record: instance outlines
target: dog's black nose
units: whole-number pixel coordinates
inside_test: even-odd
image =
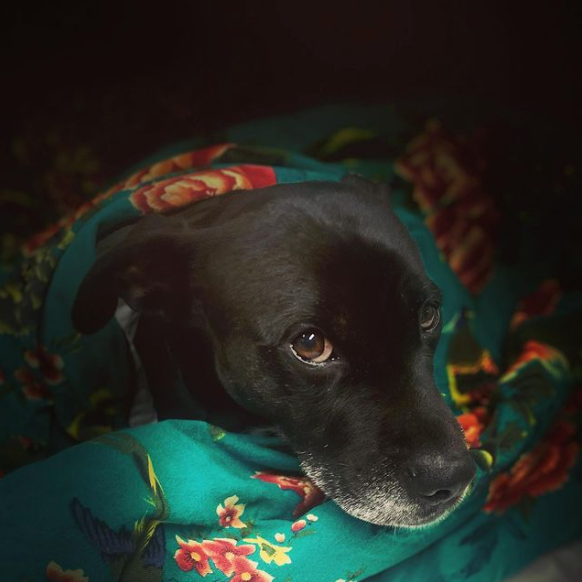
[[[458,498],[473,479],[476,471],[476,465],[468,453],[456,456],[428,455],[415,459],[413,463],[409,463],[405,470],[404,484],[410,496],[425,505],[438,505]]]

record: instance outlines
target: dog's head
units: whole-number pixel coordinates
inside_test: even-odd
[[[197,329],[207,338],[216,376],[234,402],[274,423],[291,444],[308,476],[350,515],[381,525],[416,526],[436,521],[458,504],[476,471],[459,426],[434,383],[433,357],[440,333],[440,291],[427,277],[416,245],[392,210],[386,188],[351,175],[339,183],[321,182],[281,185],[250,193],[234,193],[200,203],[169,216],[149,216],[128,229],[124,239],[97,261],[81,285],[73,311],[73,320],[80,331],[95,332],[112,316],[120,296],[136,311],[156,313],[176,329]]]

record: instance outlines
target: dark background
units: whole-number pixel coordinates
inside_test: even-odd
[[[580,193],[579,132],[582,110],[582,4],[574,1],[493,3],[406,1],[324,3],[250,2],[127,2],[114,5],[90,0],[71,4],[21,2],[2,8],[1,177],[0,210],[23,235],[78,203],[131,164],[169,142],[223,127],[233,122],[337,101],[419,103],[430,116],[433,103],[445,103],[449,111],[470,110],[473,119],[493,127],[494,140],[491,149],[493,195],[499,197],[507,215],[527,212],[547,215],[547,201],[561,209],[539,233],[552,240],[574,238]],[[32,210],[23,219],[13,197],[26,197]],[[570,221],[568,230],[561,227],[563,220]],[[507,205],[507,190],[514,202]]]

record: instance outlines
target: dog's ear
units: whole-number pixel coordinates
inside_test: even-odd
[[[98,331],[114,314],[120,297],[135,311],[145,311],[165,314],[169,311],[179,309],[187,299],[189,263],[192,259],[193,245],[184,235],[184,229],[171,218],[158,215],[148,215],[132,226],[126,227],[108,237],[100,247],[105,247],[79,287],[72,311],[72,319],[75,329],[87,335]]]
[[[341,183],[347,184],[354,187],[359,190],[372,195],[382,196],[389,200],[390,196],[390,189],[387,183],[379,183],[369,180],[358,174],[347,174],[341,179]]]

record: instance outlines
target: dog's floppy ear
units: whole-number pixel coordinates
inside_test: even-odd
[[[390,189],[387,183],[379,183],[369,180],[358,174],[347,174],[341,179],[341,183],[347,184],[356,188],[361,191],[374,195],[379,195],[389,199],[390,197]]]
[[[72,321],[78,331],[88,334],[98,331],[114,314],[120,297],[135,311],[163,312],[179,308],[187,298],[187,280],[189,263],[192,257],[192,245],[184,235],[184,230],[171,218],[158,215],[148,215],[140,220],[136,225],[124,228],[110,236],[118,244],[112,244],[106,238],[103,245],[108,249],[101,253],[79,287],[72,311]]]

